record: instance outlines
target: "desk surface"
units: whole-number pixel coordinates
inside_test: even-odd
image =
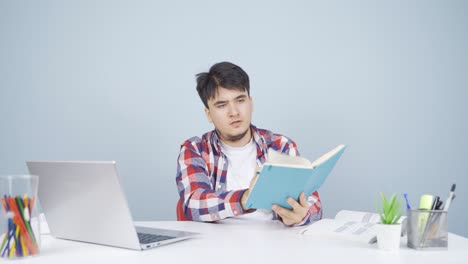
[[[250,263],[304,263],[305,259],[310,259],[309,263],[346,263],[350,262],[363,263],[387,263],[391,264],[400,263],[432,263],[436,264],[449,263],[466,263],[468,256],[468,239],[454,234],[449,234],[449,247],[445,250],[431,250],[419,251],[407,248],[403,240],[401,250],[394,252],[379,251],[376,244],[372,245],[362,244],[358,242],[330,239],[297,234],[301,227],[290,228],[284,227],[280,222],[247,223],[241,220],[226,220],[216,223],[178,222],[174,221],[162,222],[137,222],[138,225],[144,226],[192,231],[202,233],[199,237],[144,251],[137,251],[56,239],[48,235],[42,235],[42,250],[39,256],[24,259],[25,263],[153,263],[213,263],[217,264],[234,263],[239,264],[240,259]]]

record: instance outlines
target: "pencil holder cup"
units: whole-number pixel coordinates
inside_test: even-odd
[[[0,211],[0,256],[3,258],[19,258],[29,256],[33,256],[39,253],[40,249],[40,224],[38,215],[38,211],[36,207],[38,183],[38,176],[32,175],[8,175],[6,176],[0,176],[0,191],[2,207]]]
[[[416,249],[439,248],[448,248],[448,224],[447,211],[437,210],[408,210],[407,213],[407,236],[407,246]]]

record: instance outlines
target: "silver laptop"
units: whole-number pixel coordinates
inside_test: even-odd
[[[183,240],[197,235],[197,233],[134,226],[127,202],[119,181],[115,162],[65,161],[26,161],[30,174],[39,175],[39,183],[38,196],[51,233],[54,237],[111,246],[140,250],[151,248]]]

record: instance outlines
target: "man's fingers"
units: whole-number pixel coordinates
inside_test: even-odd
[[[280,216],[282,220],[286,225],[290,225],[299,223],[304,217],[306,215],[310,205],[307,200],[304,193],[302,192],[299,197],[299,202],[289,196],[287,199],[287,203],[292,206],[292,210],[282,207],[278,205],[273,205],[272,210]]]
[[[290,210],[277,205],[273,205],[272,208],[273,211],[277,213],[277,214],[281,216],[281,218],[291,218],[292,212]]]
[[[292,225],[296,224],[296,220],[290,218],[284,217],[282,217],[282,220],[284,224],[288,226],[292,226]]]
[[[308,209],[310,205],[309,204],[305,196],[304,192],[302,192],[300,196],[299,201],[301,206]]]
[[[293,211],[297,211],[302,209],[301,203],[300,205],[297,201],[290,197],[287,198],[287,203],[292,206],[293,210]]]
[[[301,219],[300,218],[299,219],[297,214],[290,210],[277,205],[273,205],[272,207],[273,211],[275,211],[282,220],[282,221],[285,225],[290,226],[300,222]]]

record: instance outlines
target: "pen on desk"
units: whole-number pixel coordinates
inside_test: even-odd
[[[455,195],[454,192],[456,188],[456,184],[452,184],[451,190],[447,199],[445,203],[444,209],[442,210],[447,211],[448,211],[449,208],[454,195]]]
[[[443,229],[446,224],[446,218],[447,210],[442,210],[444,211],[436,212],[431,212],[431,214],[427,222],[422,241],[421,246],[423,247],[424,243],[428,240],[436,238],[440,235],[441,230]],[[455,200],[456,195],[452,192],[456,189],[453,185],[450,193],[454,195],[449,195],[449,199],[451,199],[445,203],[450,201],[449,206],[450,206],[451,201]],[[432,210],[441,210],[442,201],[438,200],[436,207]],[[442,215],[445,214],[445,218],[444,215]]]
[[[422,195],[421,200],[420,209],[431,210],[431,211],[426,213],[420,212],[419,221],[419,227],[420,243],[420,247],[424,247],[429,233],[431,229],[435,227],[434,223],[437,217],[433,214],[432,210],[435,210],[438,203],[439,203],[440,197],[438,196],[426,195]]]
[[[434,214],[434,212],[431,212],[429,215],[426,226],[424,232],[425,233],[429,232],[428,231],[428,228],[432,228],[431,227],[437,219],[437,215],[439,214]],[[439,196],[435,196],[433,200],[433,201],[432,205],[431,210],[437,210],[437,205],[440,204],[440,198]]]
[[[443,236],[447,229],[447,216],[448,212],[445,207],[449,208],[450,207],[450,203],[456,198],[456,194],[453,193],[453,195],[449,195],[449,200],[446,201],[445,204],[444,208],[442,208],[442,203],[441,201],[438,210],[441,210],[441,212],[437,214],[437,216],[433,222],[434,222],[434,226],[430,232],[429,236],[432,237],[439,237]],[[452,186],[454,192],[455,188],[456,187]],[[448,206],[446,205],[449,204]]]
[[[423,234],[426,227],[427,221],[429,216],[429,212],[424,212],[422,211],[418,213],[418,227],[419,231],[418,231],[420,238]],[[432,208],[433,202],[433,196],[431,195],[426,194],[421,196],[420,201],[419,210],[429,210]]]
[[[411,208],[408,197],[407,193],[404,193],[404,197],[406,201],[406,205],[408,210],[411,210]]]
[[[440,198],[439,196],[435,196],[433,200],[432,207],[431,205],[431,210],[436,210],[438,203],[439,205]]]

